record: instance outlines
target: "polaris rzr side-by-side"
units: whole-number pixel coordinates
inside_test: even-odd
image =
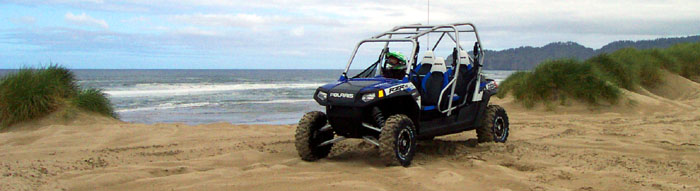
[[[315,111],[307,113],[300,120],[295,133],[295,146],[301,158],[306,161],[315,161],[328,155],[334,143],[350,138],[362,139],[371,144],[378,146],[381,159],[389,165],[409,166],[416,151],[417,140],[430,140],[437,136],[457,133],[469,130],[476,130],[478,142],[505,142],[508,136],[509,128],[508,116],[502,107],[488,104],[491,96],[498,92],[495,80],[485,78],[482,73],[484,54],[477,30],[472,23],[457,23],[444,25],[415,25],[399,26],[357,44],[344,71],[337,82],[324,85],[318,88],[313,96],[315,101],[326,108],[326,112]],[[362,45],[380,43],[379,59],[361,72],[351,77],[347,75]],[[418,61],[420,50],[419,40],[426,38],[430,34],[439,37],[432,47],[428,39],[428,49],[422,55],[422,60]],[[461,45],[460,34],[474,34],[474,44],[471,55]],[[435,56],[440,42],[449,38],[454,43],[448,43],[447,52],[451,52],[446,62],[444,58]],[[397,52],[390,51],[397,43],[408,44],[410,54],[404,56]]]

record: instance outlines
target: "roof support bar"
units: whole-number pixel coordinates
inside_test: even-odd
[[[432,49],[432,51],[434,51],[439,43],[440,43],[441,39],[445,36],[446,33],[447,35],[447,32],[443,32],[442,34],[437,41]]]
[[[458,42],[457,41],[451,34],[447,33],[448,37],[450,37],[453,41],[457,42],[457,44],[460,50],[464,50],[460,43]]]

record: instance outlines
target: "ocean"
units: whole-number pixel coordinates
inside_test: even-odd
[[[312,95],[317,87],[324,84],[336,81],[341,73],[341,70],[129,70],[73,70],[78,79],[80,87],[97,88],[103,89],[110,99],[121,120],[129,122],[144,123],[165,123],[180,122],[190,124],[198,124],[220,122],[227,122],[239,124],[295,124],[306,111],[325,110],[312,99]],[[514,71],[484,71],[485,75],[500,82]],[[0,70],[1,76],[14,70]]]

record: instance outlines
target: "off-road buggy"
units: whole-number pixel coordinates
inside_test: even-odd
[[[416,151],[417,140],[430,140],[437,136],[457,133],[469,130],[476,130],[479,142],[505,142],[508,136],[509,128],[508,116],[502,107],[488,104],[491,96],[498,92],[495,80],[485,78],[482,74],[484,54],[477,30],[472,23],[457,23],[444,25],[416,25],[399,26],[357,44],[344,71],[337,82],[324,85],[318,88],[313,97],[318,103],[326,108],[326,112],[315,111],[307,113],[300,120],[295,133],[295,146],[301,158],[306,161],[314,161],[325,157],[329,154],[333,144],[348,138],[359,138],[379,147],[380,157],[389,165],[409,166]],[[384,58],[394,43],[410,44],[410,52],[407,56],[405,76],[401,79],[388,78],[383,75],[387,66]],[[369,43],[382,43],[384,48],[379,52],[379,59],[357,75],[348,78],[348,73],[360,47]],[[432,48],[423,53],[422,60],[417,64],[420,48],[419,39],[433,33],[440,37]],[[443,57],[435,57],[434,52],[440,43],[447,36],[453,43],[447,64]],[[474,34],[475,40],[471,55],[461,45],[460,37],[462,33]]]

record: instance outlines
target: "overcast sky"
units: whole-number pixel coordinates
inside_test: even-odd
[[[258,0],[231,1],[221,0],[183,0],[175,1],[153,0],[125,0],[121,1],[99,0],[28,0],[24,1],[2,0],[0,4],[0,68],[15,68],[54,62],[73,68],[235,68],[239,69],[314,68],[343,68],[356,42],[397,25],[427,22],[428,1],[350,1],[284,0],[280,1]],[[633,40],[695,35],[700,33],[700,0],[626,0],[622,1],[606,0],[567,1],[557,0],[512,0],[444,1],[432,0],[430,4],[430,24],[436,24],[468,21],[475,23],[479,30],[485,48],[497,50],[522,46],[540,46],[557,41],[573,41],[596,49],[614,40]]]

